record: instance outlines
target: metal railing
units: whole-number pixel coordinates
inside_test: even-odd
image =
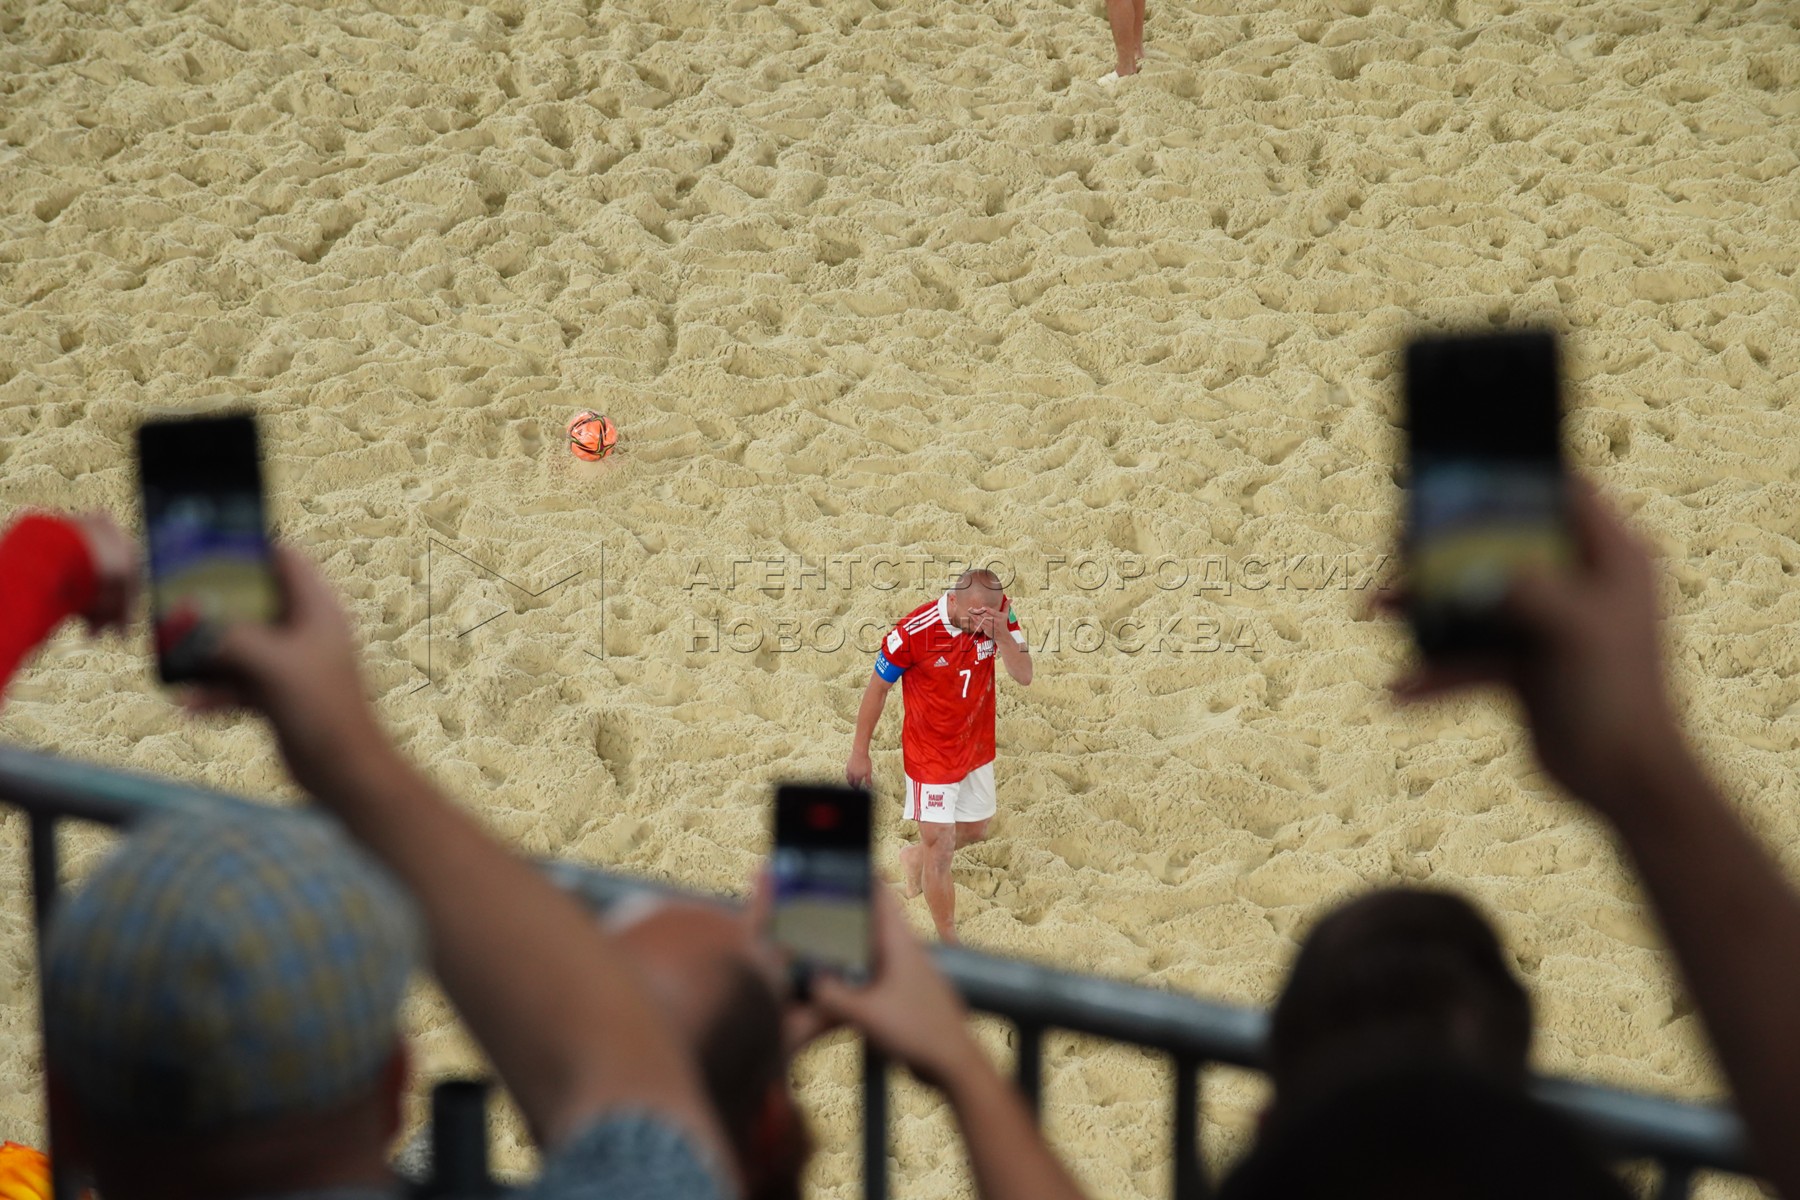
[[[1165,1053],[1174,1065],[1172,1141],[1174,1200],[1199,1200],[1211,1194],[1198,1143],[1202,1072],[1213,1064],[1260,1070],[1268,1017],[1265,1012],[956,948],[936,947],[933,955],[971,1009],[1004,1017],[1016,1028],[1016,1082],[1035,1110],[1041,1105],[1044,1033],[1054,1030],[1085,1034]],[[125,827],[150,816],[260,805],[239,797],[167,780],[0,746],[0,801],[22,808],[29,817],[32,888],[41,955],[43,927],[55,904],[57,881],[56,827],[66,817]],[[1741,1123],[1727,1107],[1689,1103],[1564,1079],[1540,1078],[1533,1085],[1535,1096],[1588,1132],[1620,1160],[1652,1160],[1661,1168],[1657,1195],[1665,1200],[1687,1195],[1698,1169],[1747,1174],[1750,1170]],[[866,1200],[887,1200],[887,1063],[864,1045],[864,1167]],[[602,909],[631,892],[651,891],[725,905],[735,900],[697,894],[560,860],[542,863],[550,877]],[[57,1200],[70,1196],[58,1168]]]

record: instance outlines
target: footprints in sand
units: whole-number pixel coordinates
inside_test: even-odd
[[[636,786],[637,773],[634,761],[635,742],[628,729],[628,718],[622,712],[603,712],[596,716],[593,750],[622,791],[629,792]]]
[[[354,211],[341,207],[322,216],[315,241],[309,246],[295,252],[302,263],[316,264],[348,233],[353,229],[358,218]]]

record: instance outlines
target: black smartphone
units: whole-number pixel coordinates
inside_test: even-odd
[[[169,684],[208,678],[206,623],[275,620],[279,615],[279,588],[274,575],[267,532],[257,425],[249,414],[146,421],[137,433],[138,467],[150,581],[149,598],[159,678]]]
[[[829,971],[853,983],[866,983],[873,975],[871,900],[871,800],[866,790],[830,785],[782,784],[775,797],[775,844],[773,858],[773,901],[769,935],[776,944],[789,952],[804,981],[806,971]]]
[[[1568,523],[1568,493],[1561,432],[1562,404],[1556,335],[1542,330],[1418,338],[1406,348],[1404,380],[1409,467],[1402,545],[1411,625],[1423,657],[1436,661],[1507,656],[1523,649],[1524,636],[1504,618],[1501,606],[1512,579],[1521,568],[1564,569],[1572,562],[1574,546]]]

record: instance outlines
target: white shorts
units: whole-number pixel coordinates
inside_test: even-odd
[[[937,823],[974,822],[986,820],[994,816],[997,808],[994,775],[994,765],[992,761],[972,771],[961,781],[954,783],[921,784],[907,776],[906,783],[905,819]]]

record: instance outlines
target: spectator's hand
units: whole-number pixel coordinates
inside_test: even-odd
[[[873,781],[872,763],[868,750],[853,750],[847,761],[846,768],[846,779],[850,786],[872,791]]]
[[[818,1038],[841,1027],[843,1022],[820,1008],[816,1003],[799,1000],[789,993],[785,985],[789,972],[789,957],[769,939],[769,923],[773,908],[774,896],[773,879],[765,865],[756,872],[744,917],[750,942],[768,956],[768,964],[772,977],[782,981],[782,1034],[784,1054],[790,1059]]]
[[[363,690],[350,625],[342,607],[314,565],[290,547],[273,546],[273,565],[284,599],[284,619],[278,624],[239,622],[219,630],[212,660],[221,676],[220,682],[193,689],[184,700],[184,707],[198,713],[246,706],[265,715],[274,727],[284,758],[298,783],[317,793],[319,778],[343,755],[369,744],[370,735],[379,738],[378,725]]]
[[[91,633],[96,634],[109,627],[123,628],[135,603],[140,584],[140,562],[136,542],[121,530],[108,514],[95,512],[78,517],[75,522],[85,542],[96,577],[96,589],[93,601],[82,614]]]
[[[901,906],[889,887],[877,882],[872,897],[872,917],[877,976],[870,984],[859,989],[833,976],[821,975],[813,983],[814,1000],[825,1014],[857,1027],[882,1052],[907,1066],[922,1081],[941,1088],[961,1069],[978,1060],[983,1053],[970,1034],[965,1006],[906,923]]]
[[[1648,549],[1601,500],[1589,484],[1577,479],[1571,486],[1571,515],[1578,562],[1568,576],[1535,575],[1518,579],[1506,602],[1509,613],[1533,637],[1534,649],[1519,659],[1471,667],[1426,667],[1394,686],[1401,701],[1415,701],[1483,683],[1502,683],[1515,690],[1525,707],[1537,753],[1544,767],[1570,791],[1615,815],[1629,802],[1633,780],[1643,776],[1644,764],[1682,741],[1666,691],[1659,642],[1654,568]],[[1404,603],[1396,596],[1382,603],[1391,610]]]

